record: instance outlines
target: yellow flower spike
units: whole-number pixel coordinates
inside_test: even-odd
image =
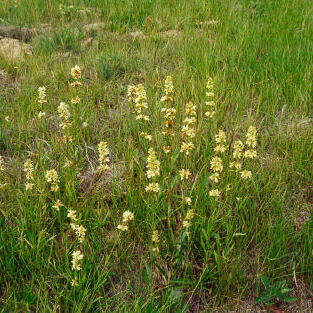
[[[191,175],[191,173],[189,169],[181,169],[179,172],[179,174],[181,178],[181,180],[187,180]]]
[[[42,87],[39,87],[38,90],[38,103],[42,104],[47,102],[46,98],[45,100],[46,96],[46,89],[43,85]]]
[[[107,164],[109,161],[109,150],[107,144],[107,142],[103,142],[103,141],[98,144],[99,160],[99,165],[98,169],[100,172],[104,172],[108,170],[109,168],[108,164]]]
[[[160,174],[160,167],[159,169],[160,163],[156,158],[156,154],[153,148],[149,148],[148,152],[147,165],[147,170],[146,174],[148,178],[150,178],[161,175]]]
[[[77,65],[75,65],[71,70],[71,75],[73,79],[78,80],[80,77],[81,79],[81,70],[79,66]]]
[[[72,270],[77,270],[77,271],[81,270],[81,263],[84,256],[81,252],[82,251],[77,250],[72,253]]]
[[[243,170],[242,172],[241,170],[241,177],[244,179],[250,179],[252,176],[252,172],[247,170]]]
[[[214,189],[209,192],[209,196],[214,197],[219,197],[220,195],[220,191],[218,189]]]
[[[46,171],[46,175],[45,175],[47,182],[51,184],[51,191],[56,192],[59,190],[59,178],[56,170],[53,169],[51,170]]]

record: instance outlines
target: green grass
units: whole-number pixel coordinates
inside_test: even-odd
[[[59,9],[60,1],[2,1],[0,8],[0,22],[38,29],[38,35],[32,39],[33,55],[15,63],[0,54],[0,68],[7,73],[6,84],[0,79],[0,153],[3,157],[5,169],[0,175],[0,208],[0,310],[6,312],[210,312],[224,304],[234,306],[240,301],[254,302],[263,290],[260,275],[269,277],[273,283],[286,280],[287,286],[297,291],[294,277],[305,282],[312,291],[313,258],[312,181],[312,83],[313,77],[312,6],[310,1],[201,1],[63,1],[64,5],[74,5],[63,13]],[[219,186],[222,194],[218,201],[208,195],[212,188],[210,162],[214,154],[215,136],[220,129],[226,130],[228,143],[233,139],[244,139],[250,125],[257,127],[258,157],[244,165],[253,173],[251,180],[243,181],[238,174],[228,169],[229,151],[225,152],[223,177]],[[172,153],[162,153],[164,122],[161,112],[164,81],[167,75],[173,76],[177,134],[171,142]],[[198,108],[197,133],[194,139],[195,148],[188,161],[180,151],[182,138],[179,131],[183,123],[185,106],[191,100]],[[127,101],[127,86],[141,83],[146,88],[151,122],[136,122],[133,112],[135,106]],[[156,196],[147,194],[146,159],[151,145],[161,163],[160,178],[161,192]],[[61,142],[64,131],[60,129],[57,108],[62,101],[68,103],[72,125],[67,131],[74,141],[66,145]],[[217,113],[213,120],[204,118],[207,77],[213,77]],[[106,174],[95,173],[99,164],[97,146],[100,141],[107,141],[110,153],[110,171]],[[79,243],[69,224],[67,210],[76,210],[79,223],[87,229],[85,243]],[[187,191],[196,214],[192,222],[189,241],[182,225],[189,209],[182,203],[182,194]],[[72,252],[79,248],[84,255],[81,271],[77,271],[78,287],[70,286],[75,274],[71,267]],[[34,190],[25,192],[24,163],[29,156],[34,164]],[[60,179],[60,191],[52,193],[45,177],[46,170],[56,169]],[[83,87],[72,89],[70,72],[75,63],[81,67]],[[136,215],[127,232],[120,232],[117,227],[127,209]],[[181,184],[178,171],[187,166],[193,174],[189,183]],[[157,228],[160,234],[159,255],[153,252],[152,232]],[[101,31],[84,32],[84,25],[101,22],[105,25]],[[47,103],[39,104],[37,88],[44,85],[47,90]],[[145,130],[154,137],[151,143],[139,136]],[[99,44],[86,47],[82,44],[89,36]],[[64,205],[58,213],[52,206],[58,198]],[[71,99],[78,94],[81,104],[72,104]],[[145,37],[132,37],[131,32],[141,31]],[[63,168],[67,159],[73,162],[73,167]],[[168,30],[177,30],[175,37],[167,35]],[[46,116],[38,119],[39,110],[46,112]],[[215,25],[199,24],[215,20]]]

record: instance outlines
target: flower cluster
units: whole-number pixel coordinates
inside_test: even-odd
[[[210,189],[209,195],[212,197],[219,197],[220,195],[220,191],[217,189],[212,189],[211,191]]]
[[[46,113],[41,111],[38,113],[38,118],[40,119],[46,115]]]
[[[137,94],[137,89],[136,85],[129,85],[127,89],[127,91],[128,101],[133,104],[137,103],[136,102]]]
[[[71,221],[70,225],[72,229],[75,233],[80,243],[83,243],[85,239],[86,230],[83,226],[78,224],[76,213],[76,211],[74,210],[69,210],[67,216]]]
[[[146,192],[154,192],[158,193],[160,191],[160,187],[158,182],[151,182],[153,183],[149,183],[149,185],[145,187]]]
[[[223,170],[223,162],[221,158],[217,156],[216,156],[214,157],[213,157],[210,163],[211,167],[211,168],[215,173],[222,172]]]
[[[56,211],[59,211],[60,209],[60,207],[64,206],[62,202],[59,200],[57,200],[52,207],[56,209]]]
[[[86,229],[87,228],[85,228],[81,225],[71,225],[72,228],[75,232],[81,244],[82,243],[83,243],[85,239]]]
[[[61,122],[59,126],[63,129],[69,128],[68,127],[72,124],[69,121],[70,115],[70,111],[69,113],[68,106],[63,102],[62,101],[58,107],[58,113],[61,120]]]
[[[256,158],[257,154],[256,149],[257,142],[256,135],[256,129],[254,126],[250,126],[246,135],[246,146],[249,148],[244,152],[244,156],[245,158],[249,158],[251,159]],[[252,176],[252,172],[248,170],[245,170],[241,171],[241,177],[244,179],[250,179]]]
[[[27,159],[25,163],[24,164],[24,170],[26,178],[26,183],[25,188],[26,190],[30,190],[32,189],[34,185],[33,181],[34,179],[33,175],[34,169],[31,159]]]
[[[194,149],[194,145],[192,141],[192,140],[195,136],[195,130],[194,125],[196,122],[196,106],[191,102],[190,102],[186,104],[186,108],[185,110],[186,116],[184,120],[184,124],[182,128],[182,132],[183,142],[182,142],[180,151],[181,153],[185,153],[188,158],[190,154],[190,152]],[[182,181],[187,180],[188,180],[191,175],[190,169],[187,168],[179,170],[179,174]]]
[[[153,148],[151,146],[148,151],[147,166],[147,170],[146,174],[149,180],[150,178],[154,179],[155,177],[160,175],[160,161],[157,160],[156,154]],[[151,182],[146,188],[145,190],[148,192],[159,192],[160,190],[159,183],[157,182]]]
[[[133,113],[136,114],[136,120],[150,121],[150,119],[148,115],[144,114],[143,110],[148,108],[147,100],[146,96],[146,92],[143,85],[142,84],[138,84],[136,88],[135,108]]]
[[[74,80],[71,84],[72,87],[77,87],[81,86],[81,82],[79,82],[79,80],[81,77],[81,70],[79,66],[78,65],[74,65],[76,66],[71,69],[71,75]],[[72,105],[73,104],[77,104],[81,101],[78,95],[77,94],[75,98],[74,96],[71,100]]]
[[[154,245],[153,250],[152,248],[153,252],[154,252],[158,253],[159,251],[159,236],[160,238],[158,230],[155,230],[152,235],[151,239]]]
[[[149,154],[147,160],[147,172],[146,174],[148,178],[149,178],[161,175],[159,173],[159,171],[160,161],[157,160],[156,155],[156,154],[153,148],[149,148],[148,152]]]
[[[214,173],[209,176],[211,177],[209,177],[213,184],[215,183],[215,184],[219,182],[220,178],[220,174],[223,170],[223,163],[222,159],[218,156],[216,156],[212,158],[210,162],[210,166]],[[211,191],[210,189],[209,195],[213,197],[219,197],[220,193],[221,192],[217,189],[212,189]],[[218,133],[222,136],[217,138],[223,138],[224,138],[223,136],[222,133]],[[223,141],[224,139],[222,139],[222,142],[226,141],[226,137],[225,135],[225,140],[225,141]],[[218,139],[219,142],[217,143],[221,143]]]
[[[51,184],[51,191],[56,192],[59,190],[59,178],[56,170],[53,169],[51,170],[46,171],[46,175],[45,175],[47,182]]]
[[[171,107],[172,108],[165,108],[165,107],[161,109],[161,112],[164,113],[164,116],[166,120],[165,123],[165,125],[167,128],[172,130],[170,133],[170,131],[166,131],[162,133],[165,135],[173,135],[173,132],[172,127],[174,122],[174,120],[176,116],[176,109]]]
[[[247,158],[251,158],[252,159],[256,157],[257,155],[257,153],[255,149],[257,144],[256,135],[256,129],[254,126],[250,126],[246,135],[246,144],[248,148],[245,152],[244,156]]]
[[[184,220],[183,221],[183,226],[186,230],[186,233],[189,238],[190,234],[189,230],[191,226],[191,222],[195,215],[195,211],[192,209],[190,209],[187,213],[187,214]]]
[[[46,96],[46,89],[43,85],[42,87],[39,87],[38,90],[38,103],[42,104],[47,102],[46,98],[45,100]]]
[[[73,161],[69,160],[66,158],[66,161],[63,167],[64,168],[69,168],[73,166]]]
[[[62,143],[66,144],[70,142],[72,142],[72,136],[68,135],[64,135],[64,136],[60,138]]]
[[[77,270],[77,271],[81,270],[81,263],[84,256],[81,252],[80,250],[75,250],[77,251],[73,251],[72,256],[72,270]]]
[[[252,172],[248,170],[245,170],[241,171],[241,177],[244,179],[250,179],[252,176]]]
[[[196,148],[193,142],[193,138],[195,137],[196,131],[195,126],[197,119],[196,120],[197,112],[197,107],[191,102],[187,102],[185,109],[185,117],[183,121],[183,125],[181,131],[182,136],[182,140],[180,152],[185,154],[186,161],[185,163],[187,168],[179,170],[179,174],[182,181],[188,180],[192,173],[188,168],[191,164],[190,156],[191,152]],[[183,203],[187,205],[191,205],[191,198],[187,196],[183,193]]]
[[[188,180],[188,179],[191,175],[191,173],[189,169],[181,169],[180,171],[179,169],[179,174],[181,178],[181,180]]]
[[[184,138],[185,136],[185,141],[182,142],[181,149],[180,151],[186,153],[186,155],[189,155],[192,150],[194,149],[194,145],[192,141],[192,140],[195,136],[195,130],[194,126],[196,122],[196,106],[191,102],[190,102],[186,104],[186,108],[185,110],[186,116],[184,120],[184,124],[182,128],[182,134]]]
[[[133,113],[136,114],[136,120],[149,121],[150,121],[150,119],[148,115],[144,113],[144,109],[147,109],[148,107],[147,101],[146,92],[143,85],[141,84],[136,85],[129,85],[127,94],[128,96],[128,100],[131,104],[135,106]],[[152,141],[152,135],[144,131],[142,131],[141,133],[140,131],[140,136],[149,141]]]
[[[1,155],[0,158],[0,170],[2,173],[5,169],[5,164],[4,159]]]
[[[250,126],[246,135],[246,144],[247,148],[244,152],[244,146],[245,146],[241,140],[238,140],[234,142],[233,149],[233,160],[230,164],[230,168],[234,168],[237,170],[241,170],[242,168],[242,163],[241,161],[243,157],[251,159],[255,158],[257,156],[256,147],[257,143],[256,136],[256,129],[254,126]],[[248,170],[243,170],[239,173],[241,174],[241,178],[246,179],[250,179],[252,176],[252,172]]]
[[[189,197],[185,197],[184,199],[184,203],[189,206],[191,205],[191,198]]]
[[[47,102],[46,97],[46,88],[43,86],[38,88],[38,103],[42,104]],[[38,114],[38,118],[41,119],[44,115],[45,117],[46,113],[41,111]]]
[[[71,102],[72,104],[76,104],[80,103],[81,100],[80,100],[79,96],[77,96],[73,98],[72,97]]]
[[[195,215],[195,211],[192,209],[190,209],[187,213],[186,217],[183,222],[183,227],[188,229],[191,225],[191,221],[194,217]]]
[[[161,111],[164,115],[165,121],[165,131],[162,132],[163,135],[168,136],[174,136],[174,122],[176,115],[176,110],[173,106],[173,91],[174,89],[171,76],[167,76],[165,80],[165,86],[164,90],[165,94],[161,99],[160,101],[165,105],[161,110]],[[163,147],[163,152],[167,153],[171,151],[171,147],[169,145]]]
[[[104,172],[108,170],[109,168],[108,164],[109,160],[109,150],[107,144],[107,142],[103,142],[103,141],[98,144],[99,160],[99,165],[98,169],[100,172]]]
[[[231,162],[230,163],[230,168],[234,168],[238,170],[240,170],[242,167],[241,159],[243,155],[244,144],[243,144],[241,140],[237,140],[234,142],[233,149],[233,153],[232,155],[234,160]]]
[[[185,152],[187,156],[188,155],[189,155],[191,150],[193,150],[195,146],[194,145],[191,141],[190,142],[186,142],[188,143],[184,142],[182,143],[180,152]]]
[[[78,87],[82,85],[82,84],[79,80],[81,77],[81,70],[79,66],[77,65],[75,65],[71,70],[71,75],[74,80],[71,84],[72,87]]]
[[[150,135],[146,132],[142,132],[141,131],[140,136],[148,140],[149,141],[153,140],[152,139],[152,136]]]
[[[173,95],[174,86],[173,88],[172,78],[171,76],[167,76],[165,80],[165,86],[164,90],[166,95],[161,98],[161,102],[164,102],[169,101],[173,102],[172,93]]]
[[[216,144],[217,144],[214,150],[216,154],[221,153],[221,154],[225,152],[226,150],[226,145],[225,147],[226,141],[226,135],[224,131],[223,130],[219,130],[218,134],[215,137]]]
[[[122,224],[119,224],[117,227],[119,230],[126,231],[129,229],[128,225],[130,221],[134,219],[134,215],[133,213],[129,211],[125,211],[123,214]]]
[[[5,169],[5,164],[4,159],[1,155],[0,158],[0,173],[4,171]],[[0,183],[0,187],[4,187],[6,184],[7,183]]]
[[[76,80],[72,82],[71,85],[73,87],[78,87],[82,86],[82,83],[80,81]]]
[[[78,224],[76,212],[75,210],[68,210],[68,212],[67,216],[70,220],[70,225],[73,231],[75,232],[76,236],[80,243],[83,243],[85,239],[86,230],[83,226]],[[81,269],[81,262],[84,256],[80,250],[77,250],[72,253],[72,270],[75,271],[80,271]],[[72,286],[77,286],[78,284],[76,275],[75,277],[72,281]],[[63,205],[60,202],[59,205]]]
[[[206,106],[208,106],[208,111],[204,113],[206,117],[213,118],[216,112],[215,109],[216,105],[214,99],[214,83],[212,78],[209,78],[207,82],[207,87],[206,85],[207,90],[206,94],[208,101],[206,101]]]

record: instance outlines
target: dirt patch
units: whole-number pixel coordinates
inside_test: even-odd
[[[279,135],[286,135],[289,137],[293,138],[298,135],[302,135],[304,134],[312,128],[313,123],[313,119],[303,115],[299,112],[295,112],[289,113],[283,108],[282,110],[277,113],[276,123],[278,130]]]
[[[304,205],[299,211],[295,213],[294,219],[297,230],[301,230],[306,223],[310,220],[311,216],[312,206],[310,205]]]
[[[2,54],[5,59],[15,60],[19,60],[26,56],[27,55],[32,55],[32,46],[28,44],[21,42],[20,40],[9,38],[0,37],[0,54]]]
[[[182,31],[173,29],[172,30],[162,31],[164,32],[159,32],[155,34],[145,34],[141,31],[130,32],[126,34],[125,35],[126,38],[137,39],[142,40],[153,37],[158,36],[163,39],[174,39],[181,38],[182,34],[183,34]]]
[[[81,46],[83,49],[90,48],[98,49],[99,45],[99,41],[95,39],[94,39],[91,37],[87,37],[86,39],[81,42]]]
[[[166,40],[170,40],[181,39],[183,35],[182,31],[174,29],[159,32],[155,33],[145,33],[140,30],[124,33],[113,32],[105,30],[107,28],[105,24],[101,23],[97,23],[93,24],[88,24],[83,27],[83,31],[92,35],[93,33],[102,34],[114,39],[119,40],[145,40],[151,38],[160,38]],[[199,29],[197,28],[195,34],[200,35],[204,29]]]
[[[201,29],[205,28],[207,28],[211,27],[209,28],[216,26],[218,24],[218,20],[211,19],[213,20],[203,21],[199,21],[195,24],[198,26],[196,27]]]
[[[85,32],[98,32],[102,31],[106,28],[107,28],[108,25],[105,23],[100,22],[100,23],[87,24],[82,27],[82,30]]]
[[[16,39],[26,42],[29,42],[36,34],[36,29],[29,28],[23,27],[18,27],[11,25],[0,25],[0,36],[5,37]]]
[[[255,298],[253,295],[250,299],[234,300],[230,301],[230,303],[222,306],[213,310],[208,310],[208,312],[217,313],[265,313],[270,312],[279,313],[313,313],[313,294],[309,286],[302,277],[298,277],[294,279],[294,284],[292,292],[290,294],[291,297],[295,297],[297,300],[292,303],[282,303],[279,307],[275,308],[273,307],[271,311],[268,311],[264,304],[255,304]]]
[[[121,162],[117,163],[109,164],[109,169],[104,173],[100,173],[97,168],[98,161],[89,161],[90,166],[83,173],[79,175],[80,183],[79,191],[85,194],[90,194],[94,192],[100,192],[100,191],[104,194],[106,199],[110,199],[112,191],[112,188],[116,187],[117,188],[122,189],[125,179],[125,175],[126,169],[125,164]]]
[[[6,87],[8,83],[7,74],[5,71],[0,68],[0,88]]]

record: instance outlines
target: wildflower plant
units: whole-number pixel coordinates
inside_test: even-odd
[[[72,256],[72,270],[75,271],[80,271],[81,269],[81,264],[84,256],[80,250],[75,250],[77,251],[73,251]]]
[[[136,116],[136,120],[145,121],[150,121],[150,119],[148,115],[144,112],[147,108],[148,110],[148,105],[146,101],[147,100],[146,93],[146,92],[143,85],[141,84],[139,84],[136,88],[135,108],[134,113]]]
[[[79,242],[82,243],[84,242],[86,233],[86,229],[81,225],[78,223],[77,214],[75,210],[69,210],[67,215],[70,220],[70,224],[71,228],[75,234]]]
[[[46,114],[46,112],[40,110],[43,110],[43,106],[46,102],[47,104],[46,95],[46,87],[44,86],[40,86],[42,87],[39,87],[37,91],[38,91],[38,98],[37,102],[39,103],[40,109],[39,113],[38,114],[38,119],[42,119]]]
[[[79,87],[83,84],[80,82],[81,76],[81,70],[79,66],[77,65],[75,65],[71,70],[71,74],[73,81],[71,84],[72,87]]]
[[[312,1],[77,1],[10,1],[0,1],[0,31],[20,40],[0,39],[0,108],[0,249],[0,280],[1,308],[3,312],[106,312],[174,312],[235,310],[248,311],[262,289],[261,275],[274,282],[285,276],[286,283],[281,290],[290,284],[299,298],[292,309],[313,311],[308,302],[313,283],[312,183],[313,133],[312,106]],[[267,310],[286,311],[288,305],[272,297]]]
[[[109,162],[109,151],[107,142],[100,142],[98,145],[99,159],[99,163],[98,170],[103,173],[107,171],[109,168],[108,164]]]
[[[147,162],[147,168],[146,175],[149,180],[153,180],[157,179],[158,176],[160,176],[160,162],[161,161],[157,160],[156,153],[153,148],[149,148]],[[160,187],[158,182],[154,181],[148,184],[145,189],[148,192],[154,192],[158,193],[160,191]]]
[[[71,103],[73,106],[73,111],[75,112],[74,116],[76,121],[75,121],[77,124],[77,119],[79,116],[79,112],[81,112],[80,107],[79,109],[78,104],[80,104],[81,100],[79,96],[77,94],[77,87],[83,86],[80,80],[82,76],[80,67],[77,65],[75,65],[71,70],[71,76],[73,81],[71,83],[72,90],[71,94],[72,98],[71,99]]]
[[[207,99],[207,100],[205,104],[207,108],[207,111],[205,112],[205,116],[209,118],[213,118],[215,116],[216,112],[216,104],[214,100],[214,95],[215,97],[214,90],[214,82],[212,78],[210,77],[209,76],[206,87],[207,89],[206,95]]]
[[[82,252],[81,251],[81,245],[84,243],[86,234],[86,229],[80,222],[79,224],[79,220],[77,217],[77,211],[75,210],[70,210],[72,209],[68,210],[67,217],[69,218],[70,222],[70,227],[72,230],[77,241],[76,246],[77,246],[76,250],[72,252],[72,269],[74,272],[74,278],[73,278],[71,283],[73,287],[78,286],[79,282],[78,280],[77,271],[81,271],[82,267],[82,261],[84,256]],[[59,200],[55,203],[54,207],[58,210],[60,206],[64,206],[63,205]]]
[[[158,253],[160,252],[159,245],[160,239],[160,235],[158,231],[159,230],[155,230],[152,235],[151,239],[153,243],[153,252]]]
[[[55,192],[59,191],[59,183],[60,183],[58,174],[56,170],[54,169],[46,171],[46,175],[45,175],[47,182],[50,184],[51,188],[50,186],[51,191]]]
[[[176,116],[176,110],[173,106],[173,101],[174,103],[173,96],[174,88],[173,84],[173,80],[171,76],[167,76],[164,82],[165,88],[164,86],[164,91],[165,95],[163,95],[160,101],[164,106],[162,107],[161,112],[163,115],[165,121],[164,124],[165,127],[162,133],[166,138],[165,140],[167,144],[163,146],[163,149],[164,153],[168,153],[171,151],[172,147],[171,141],[171,137],[175,135],[174,125],[174,121]]]
[[[128,211],[124,211],[122,221],[122,223],[117,226],[117,230],[118,229],[122,231],[127,231],[129,230],[129,226],[130,220],[131,222],[134,218],[134,214],[130,211],[126,210]]]
[[[71,126],[71,122],[69,120],[71,114],[70,113],[67,104],[63,102],[62,101],[58,107],[58,112],[61,122],[59,125],[62,130],[66,129]]]
[[[83,136],[78,133],[79,120],[84,129],[93,118],[82,116],[85,104],[77,105],[81,102],[77,92],[82,80],[80,66],[75,66],[71,71],[71,83],[68,104],[61,102],[57,107],[57,114],[61,144],[48,146],[54,153],[49,154],[56,168],[46,168],[44,157],[35,165],[30,157],[23,161],[23,189],[32,190],[35,186],[38,194],[38,205],[32,214],[44,217],[48,222],[49,238],[57,238],[57,244],[67,248],[68,284],[73,287],[85,286],[87,271],[93,272],[98,259],[108,272],[112,271],[111,258],[119,266],[117,256],[126,261],[131,256],[126,253],[131,245],[150,251],[151,255],[146,262],[146,269],[151,265],[158,276],[159,272],[167,285],[186,277],[195,271],[191,260],[195,257],[199,259],[197,266],[202,269],[203,263],[214,270],[226,259],[226,249],[222,244],[218,247],[218,238],[228,231],[217,225],[217,221],[225,225],[227,220],[234,219],[236,212],[245,200],[242,191],[250,188],[253,180],[253,164],[257,156],[257,132],[254,126],[249,127],[245,135],[238,131],[233,134],[228,125],[221,124],[217,119],[212,123],[204,123],[201,104],[198,97],[197,103],[176,95],[174,100],[174,84],[171,76],[166,77],[160,101],[149,101],[143,84],[129,85],[127,91],[131,120],[126,119],[114,129],[106,128],[104,135],[95,124],[95,129],[108,138],[108,141],[94,142],[94,138],[87,138],[87,130],[82,130]],[[215,115],[216,106],[214,101],[213,80],[208,80],[206,102],[207,118]],[[106,184],[114,175],[119,162],[126,165],[120,174],[123,180],[122,187],[107,191]],[[41,88],[38,102],[42,105],[46,103],[45,89]],[[45,189],[40,187],[40,179],[43,175],[50,192],[45,196]],[[120,142],[111,134],[121,133],[127,140]],[[4,160],[0,157],[0,169],[4,171]],[[46,115],[42,109],[37,118],[42,118]],[[61,145],[75,140],[75,145]],[[89,154],[95,150],[96,160]],[[134,127],[126,130],[129,122]],[[47,198],[47,205],[42,203]]]
[[[58,199],[54,204],[52,207],[53,208],[57,211],[60,211],[60,207],[63,207],[64,206],[62,202]]]
[[[0,156],[0,170],[2,173],[5,169],[5,162],[3,156]]]
[[[140,137],[150,142],[152,141],[152,135],[148,133],[147,128],[148,130],[147,124],[145,123],[150,122],[150,118],[147,112],[148,108],[147,98],[146,94],[146,90],[142,84],[138,84],[137,86],[135,85],[129,85],[127,91],[128,100],[133,109],[133,114],[135,115],[135,119],[139,124],[138,123],[138,128],[140,129],[139,133]]]
[[[188,210],[187,214],[183,222],[183,226],[186,230],[186,233],[188,237],[190,236],[190,232],[188,231],[191,226],[192,221],[195,215],[195,213],[193,209],[189,209],[191,210]]]
[[[0,155],[0,187],[2,187],[6,185],[6,183],[2,181],[4,181],[4,174],[3,176],[6,167],[5,164],[5,162],[3,156]]]
[[[26,190],[30,190],[33,189],[34,183],[33,184],[34,178],[33,174],[34,170],[34,167],[32,162],[31,159],[27,159],[24,164],[24,170],[26,178],[26,182],[25,187]]]

